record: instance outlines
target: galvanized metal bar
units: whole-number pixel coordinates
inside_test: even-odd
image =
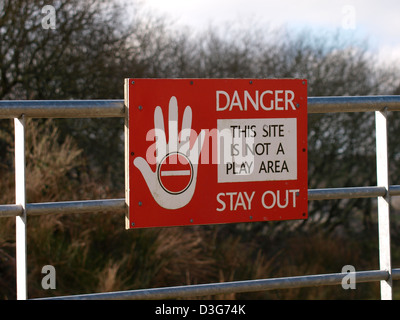
[[[387,145],[387,110],[386,108],[382,111],[375,111],[376,135],[376,155],[377,177],[377,185],[383,187],[387,190],[384,195],[378,197],[378,223],[379,245],[379,253],[380,269],[383,270],[388,271],[390,276],[388,280],[381,281],[381,300],[391,300],[392,298],[391,258],[390,225],[390,211],[389,207],[390,202],[389,187],[388,158]]]
[[[163,299],[186,298],[199,296],[223,294],[238,292],[249,292],[306,287],[341,284],[343,279],[348,273],[334,273],[330,274],[324,274],[263,279],[216,283],[193,285],[133,290],[113,292],[76,295],[42,298],[36,300],[128,300],[151,299]],[[378,270],[373,270],[369,271],[363,271],[355,272],[355,279],[356,283],[360,283],[387,280],[389,276],[388,271]]]
[[[16,196],[16,205],[0,205],[0,217],[15,216],[17,220],[17,292],[17,298],[27,299],[26,264],[26,221],[27,215],[38,215],[42,214],[105,211],[112,211],[123,212],[126,208],[125,199],[97,200],[26,204],[25,191],[25,163],[24,146],[22,150],[24,157],[18,156],[21,152],[21,147],[24,143],[24,117],[41,118],[87,118],[110,117],[125,117],[125,108],[123,100],[74,100],[22,101],[4,101],[0,102],[0,118],[21,118],[15,120],[16,134]],[[381,281],[382,287],[382,299],[392,299],[392,279],[400,279],[400,269],[391,269],[390,252],[390,244],[388,200],[390,195],[400,195],[400,186],[389,186],[388,181],[380,180],[380,172],[387,173],[387,139],[386,115],[387,111],[400,111],[400,96],[361,96],[357,97],[308,97],[308,113],[357,112],[375,111],[377,121],[377,164],[378,186],[370,187],[335,188],[309,190],[309,200],[320,200],[368,197],[378,197],[379,215],[380,262],[381,270],[357,272],[357,282]],[[197,296],[199,292],[208,292],[204,294],[216,294],[232,292],[258,291],[261,286],[266,290],[301,287],[307,286],[337,284],[341,281],[343,274],[328,274],[274,279],[254,280],[242,282],[222,283],[191,286],[137,290],[132,291],[132,295],[128,292],[122,292],[120,296],[116,293],[101,293],[102,297],[115,299],[148,298],[148,294],[155,299],[173,297]],[[378,129],[383,127],[383,122],[385,127],[385,140],[384,144]],[[381,166],[382,160],[378,160],[380,153],[386,157],[386,165]],[[23,171],[21,163],[17,164],[18,159],[23,159]],[[378,149],[383,144],[386,150]],[[20,187],[24,188],[23,194]]]
[[[390,186],[389,187],[389,195],[392,196],[399,196],[400,194],[400,185],[392,185]]]
[[[125,199],[106,199],[104,200],[93,200],[77,201],[55,202],[41,203],[27,204],[27,214],[33,216],[51,214],[57,214],[61,213],[65,214],[78,213],[99,212],[106,211],[120,212],[124,212],[125,208]]]
[[[23,113],[25,117],[36,118],[84,118],[119,117],[124,117],[124,105],[123,100],[17,100],[2,100],[0,103],[0,118],[19,118]]]
[[[308,189],[308,200],[326,200],[339,199],[362,198],[367,198],[380,196],[384,196],[386,194],[386,190],[384,187],[369,186],[365,187],[355,187],[337,188],[315,189]]]
[[[15,131],[15,192],[16,204],[22,208],[22,212],[16,216],[16,265],[17,299],[20,300],[27,300],[27,254],[26,250],[27,246],[26,239],[26,225],[27,221],[26,208],[25,157],[25,118],[23,117],[14,119]]]
[[[395,95],[385,96],[353,96],[349,97],[345,96],[317,97],[308,97],[308,113],[316,113],[351,112],[383,111],[386,107],[388,111],[400,111],[400,96]]]
[[[124,99],[116,99],[114,100],[4,100],[0,101],[0,118],[19,118],[23,113],[26,117],[39,118],[76,118],[109,117],[125,117]],[[388,111],[400,111],[400,95],[392,95],[388,96],[359,96],[347,97],[343,96],[319,97],[308,97],[308,113],[356,112],[377,111],[382,111],[386,106]]]
[[[61,213],[65,214],[74,213],[85,213],[99,211],[107,211],[122,212],[126,209],[125,202],[125,198],[119,199],[86,200],[78,201],[51,202],[37,203],[26,203],[26,212],[28,216],[52,214]],[[340,199],[361,198],[373,198],[383,196],[387,193],[385,187],[371,186],[367,186],[365,187],[329,188],[321,189],[308,189],[308,200],[312,201]],[[23,213],[22,206],[15,204],[11,205],[0,205],[0,217],[15,217]],[[392,196],[396,196],[400,195],[400,185],[394,185],[389,187],[389,194]]]
[[[16,217],[22,214],[23,213],[23,209],[21,205],[13,204],[15,205],[0,205],[0,218],[5,217]]]
[[[392,280],[400,280],[400,268],[394,268],[396,269],[392,269]]]

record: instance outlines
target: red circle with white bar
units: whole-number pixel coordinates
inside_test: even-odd
[[[187,157],[184,154],[175,152],[167,155],[163,158],[158,168],[158,179],[163,189],[167,192],[171,194],[179,194],[184,192],[190,185],[193,179],[193,168],[191,163]]]

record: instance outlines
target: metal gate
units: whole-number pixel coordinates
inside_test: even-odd
[[[125,117],[124,100],[45,100],[47,101],[0,101],[0,118],[14,118],[15,128],[15,177],[16,181],[15,192],[16,204],[8,204],[0,205],[0,217],[16,217],[16,261],[17,299],[27,300],[27,258],[26,228],[27,218],[34,215],[80,213],[102,210],[111,210],[115,212],[124,212],[126,208],[125,199],[94,200],[39,203],[26,203],[25,190],[25,118],[88,118]],[[390,239],[390,214],[389,210],[390,196],[400,196],[400,185],[389,185],[387,141],[387,112],[400,111],[400,96],[361,96],[357,97],[308,97],[308,113],[361,112],[375,112],[376,140],[377,186],[367,186],[321,189],[308,189],[309,201],[336,199],[367,198],[377,198],[378,206],[379,270],[355,271],[356,283],[380,281],[382,299],[392,299],[392,281],[400,278],[400,268],[393,269],[391,264]],[[167,299],[240,292],[245,292],[341,284],[346,273],[325,274],[216,283],[158,288],[78,295],[54,297],[47,299]]]

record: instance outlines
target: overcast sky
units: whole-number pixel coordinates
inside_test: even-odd
[[[183,25],[200,30],[207,28],[210,24],[215,25],[224,25],[228,22],[237,21],[247,22],[253,19],[260,25],[273,26],[285,26],[294,30],[306,27],[317,31],[321,30],[332,31],[340,30],[344,33],[363,39],[368,39],[371,49],[377,50],[383,58],[400,58],[400,0],[266,0],[143,0],[146,7],[155,9],[159,14],[165,14],[179,25]]]

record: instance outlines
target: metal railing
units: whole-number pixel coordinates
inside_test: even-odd
[[[0,118],[14,118],[15,126],[15,164],[16,186],[16,204],[0,205],[0,217],[16,217],[16,255],[17,299],[27,299],[26,222],[28,216],[51,214],[83,213],[108,210],[120,213],[126,210],[125,199],[116,199],[36,203],[26,203],[25,192],[25,118],[90,118],[125,117],[124,100],[60,100],[32,101],[0,101]],[[381,281],[381,299],[392,299],[392,281],[400,278],[400,269],[391,269],[389,197],[400,195],[400,185],[388,185],[387,124],[387,111],[400,111],[400,96],[361,96],[359,97],[308,97],[308,113],[359,112],[375,112],[377,168],[377,186],[368,186],[320,189],[308,189],[308,197],[309,201],[336,199],[365,198],[378,198],[379,252],[380,270],[359,271],[355,272],[356,283]],[[325,274],[252,280],[135,290],[44,298],[45,299],[162,299],[239,292],[245,292],[340,284],[346,273]]]

